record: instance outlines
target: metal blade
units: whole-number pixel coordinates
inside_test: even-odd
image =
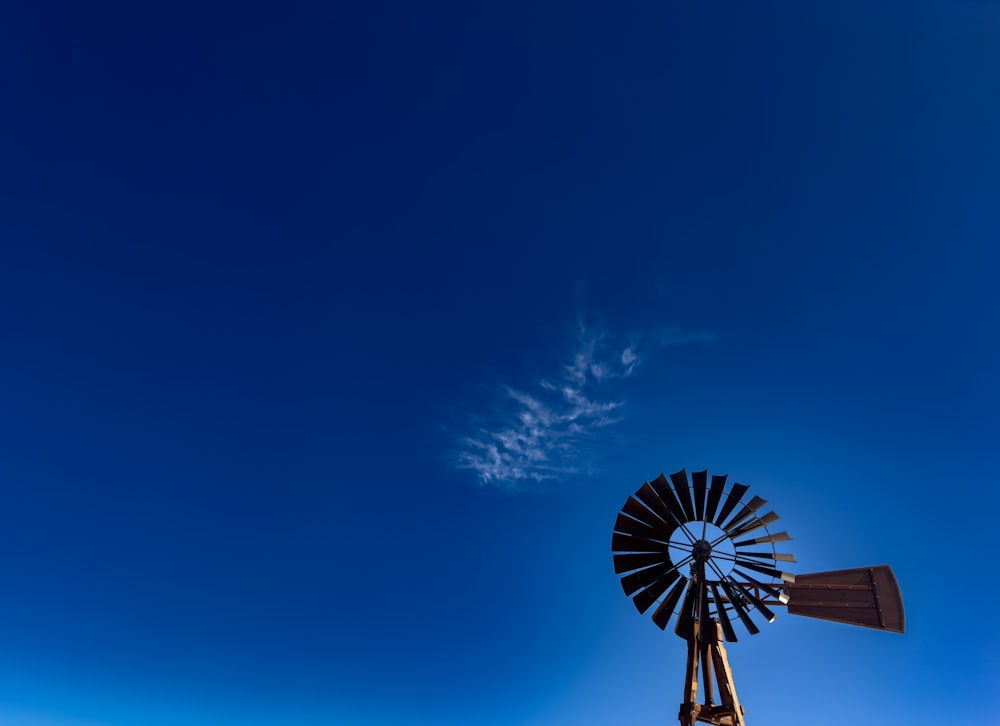
[[[710,643],[714,641],[715,634],[710,615],[708,589],[707,584],[704,580],[699,583],[699,595],[698,599],[699,611],[698,615],[699,631],[699,640],[704,643]]]
[[[612,552],[658,552],[667,553],[670,546],[662,542],[654,541],[639,537],[634,537],[616,532],[613,534],[612,547]]]
[[[665,476],[661,473],[657,478],[650,482],[650,486],[662,503],[670,513],[670,517],[669,521],[679,526],[685,522],[685,518],[683,509],[677,500]]]
[[[615,531],[669,543],[670,539],[670,533],[660,528],[654,528],[627,516],[624,514],[618,513],[614,527]]]
[[[737,565],[751,569],[761,573],[776,577],[785,582],[794,582],[795,578],[794,574],[774,569],[749,560],[742,560],[738,555],[735,561]]]
[[[671,519],[665,520],[649,509],[634,498],[630,496],[621,510],[629,516],[644,523],[653,528],[661,528],[671,533],[676,526]]]
[[[747,534],[760,528],[771,524],[781,518],[773,511],[772,511],[759,518],[755,517],[749,522],[745,523],[734,531],[727,533],[733,538]]]
[[[696,604],[696,597],[697,593],[694,581],[691,581],[686,590],[683,602],[679,611],[677,621],[675,627],[675,633],[682,638],[689,639],[693,634],[694,612],[694,608]]]
[[[749,616],[737,593],[725,579],[719,583],[725,591],[735,611],[750,634],[754,635],[759,633],[759,629]]]
[[[697,472],[692,472],[691,476],[694,495],[695,512],[697,521],[704,520],[705,516],[705,501],[707,481],[707,470]]]
[[[771,597],[778,600],[782,605],[787,604],[790,597],[781,590],[775,588],[770,585],[761,582],[747,573],[734,568],[733,572],[740,577],[757,587]]]
[[[725,603],[720,596],[718,588],[716,584],[712,582],[711,586],[713,601],[715,602],[717,615],[723,631],[726,642],[737,642],[738,640],[725,607]]]
[[[741,508],[723,528],[728,533],[732,536],[732,532],[736,530],[739,524],[745,520],[762,507],[768,501],[758,496],[754,496],[748,504]]]
[[[682,579],[675,584],[673,588],[660,604],[654,612],[652,616],[653,621],[661,630],[665,629],[671,615],[684,590],[686,584],[686,580]]]
[[[738,553],[744,557],[753,557],[761,559],[767,559],[788,562],[796,562],[793,554],[766,552],[754,552],[742,551]]]
[[[736,590],[754,605],[757,610],[766,618],[768,622],[773,622],[776,616],[759,598],[748,589],[738,582],[731,576],[726,577],[732,587]]]
[[[756,544],[773,543],[785,541],[789,541],[793,538],[785,531],[778,533],[739,542],[735,542],[733,546],[737,547]]]
[[[619,574],[641,568],[664,563],[670,561],[668,553],[652,553],[650,554],[616,554],[613,556],[615,573]]]
[[[646,589],[634,596],[633,601],[640,613],[644,613],[666,590],[679,576],[676,571],[671,571],[659,579],[654,582]]]
[[[671,482],[686,516],[686,521],[695,521],[696,518],[687,476],[686,469],[685,469],[670,475]]]
[[[749,486],[738,483],[736,483],[723,502],[722,507],[714,522],[718,527],[723,522],[740,501],[742,497],[748,490]]]
[[[683,522],[683,519],[678,519],[658,493],[654,489],[650,483],[644,483],[640,489],[636,492],[636,496],[648,507],[651,509],[669,525],[678,526]]]
[[[713,475],[710,489],[708,493],[706,513],[705,514],[705,521],[713,521],[715,516],[718,505],[725,486],[727,475]]]
[[[672,575],[671,581],[677,577],[676,568],[671,562],[667,562],[644,569],[639,570],[622,578],[621,582],[623,590],[628,597],[637,591],[647,587],[660,578],[666,575]]]

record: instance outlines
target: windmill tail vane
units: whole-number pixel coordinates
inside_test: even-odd
[[[904,633],[905,620],[900,589],[889,565],[796,575],[782,568],[796,560],[793,555],[776,549],[792,539],[786,531],[772,533],[771,526],[781,518],[774,511],[758,514],[768,502],[758,496],[745,499],[750,487],[736,482],[729,487],[726,474],[709,476],[707,471],[687,473],[684,469],[667,477],[661,474],[629,496],[617,517],[612,538],[613,563],[623,589],[641,614],[651,610],[652,621],[663,631],[675,615],[674,632],[688,643],[687,672],[679,718],[681,726],[693,726],[698,722],[727,726],[745,726],[743,711],[736,695],[724,642],[738,642],[736,622],[752,636],[761,632],[752,614],[771,623],[777,618],[773,608],[785,607],[790,614],[899,633]],[[697,703],[700,665],[704,704]],[[721,703],[716,705],[713,675]]]

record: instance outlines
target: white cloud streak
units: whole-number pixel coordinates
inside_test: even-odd
[[[624,342],[605,330],[581,324],[575,348],[567,357],[571,361],[552,371],[555,376],[539,379],[529,387],[502,386],[498,389],[490,416],[477,416],[478,424],[468,426],[471,432],[459,437],[455,467],[474,471],[481,483],[513,490],[580,471],[587,463],[598,435],[605,428],[622,421],[626,380],[640,367],[645,357],[664,347],[713,340],[712,334],[684,334],[677,330],[668,330],[652,336],[632,336]]]

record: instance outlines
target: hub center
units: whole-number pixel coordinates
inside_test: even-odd
[[[692,551],[696,560],[704,562],[711,556],[712,551],[712,547],[710,543],[704,539],[700,539],[694,543]]]

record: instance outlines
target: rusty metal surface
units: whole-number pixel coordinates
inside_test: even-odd
[[[722,629],[726,641],[731,642],[737,642],[737,637],[725,606],[725,602],[720,595],[719,589],[717,583],[711,583],[711,588],[713,600],[716,604],[716,610],[718,615],[719,623]]]
[[[630,496],[623,507],[622,512],[654,528],[662,528],[666,531],[671,532],[677,526],[670,521],[665,521],[660,517],[634,498]]]
[[[631,518],[620,512],[617,516],[614,529],[619,532],[636,536],[644,537],[648,539],[663,541],[665,543],[669,543],[670,537],[670,532],[663,527],[653,527]]]
[[[685,522],[685,516],[684,511],[673,492],[665,476],[661,473],[657,478],[650,482],[650,486],[665,508],[669,511],[671,516],[669,521],[679,525]]]
[[[744,494],[749,490],[749,486],[738,483],[735,483],[727,496],[723,501],[722,507],[714,521],[715,525],[720,526],[738,504]]]
[[[715,629],[710,606],[712,603],[706,582],[701,582],[698,595],[699,599],[698,607],[699,639],[703,643],[708,643],[713,641],[715,636]]]
[[[726,580],[721,580],[720,584],[741,621],[751,635],[759,634],[759,629],[750,617],[742,603],[742,599],[738,596],[731,583]]]
[[[776,616],[757,595],[752,589],[746,588],[734,578],[730,576],[728,580],[730,584],[740,595],[753,604],[756,609],[763,615],[768,622],[773,622]]]
[[[708,493],[707,504],[705,515],[705,521],[713,521],[715,517],[718,505],[726,483],[727,475],[713,475],[711,486]]]
[[[612,550],[615,552],[658,552],[667,553],[669,547],[666,543],[655,541],[640,537],[636,537],[616,532],[613,534],[612,543]]]
[[[739,553],[741,557],[750,557],[788,562],[796,562],[794,555],[789,553],[759,552],[742,551]]]
[[[753,544],[776,543],[776,542],[789,541],[792,539],[786,530],[778,533],[746,540],[735,542],[734,546],[739,547]]]
[[[692,521],[696,520],[695,512],[687,477],[686,468],[670,475],[670,479],[673,485],[674,490],[686,516],[686,521]]]
[[[661,552],[656,553],[640,554],[613,554],[614,566],[616,574],[620,574],[641,568],[663,563],[667,558],[666,554]]]
[[[678,519],[658,493],[654,489],[648,481],[635,493],[636,497],[666,523],[672,525],[677,526],[683,523],[683,519]]]
[[[905,632],[905,617],[901,594],[894,574],[888,564],[871,567],[797,575],[795,583],[786,586],[786,591],[789,596],[788,612],[797,615],[900,633]]]
[[[676,571],[672,571],[655,581],[648,587],[633,597],[633,602],[641,614],[644,613],[667,589],[678,578]]]
[[[691,580],[688,584],[675,626],[675,634],[685,639],[689,639],[693,636],[694,630],[694,609],[696,605],[697,589],[697,581]]]
[[[777,601],[775,604],[787,604],[788,596],[780,589],[780,585],[774,586],[761,582],[749,574],[741,571],[734,567],[733,574],[747,581],[747,587],[751,586],[757,596],[767,604],[772,604],[772,601],[765,599],[765,595]]]
[[[686,581],[682,577],[673,587],[654,612],[652,616],[653,621],[661,630],[665,629],[671,615],[685,589]]]
[[[692,472],[691,477],[694,496],[694,501],[696,518],[700,521],[704,519],[706,490],[707,484],[707,469],[699,472]]]
[[[755,517],[750,521],[743,524],[735,530],[727,533],[733,538],[743,536],[760,528],[765,527],[779,520],[781,518],[772,510],[761,517]]]
[[[738,566],[751,569],[763,574],[780,579],[785,582],[795,582],[795,576],[790,573],[772,568],[750,560],[742,559],[738,554],[734,563]]]
[[[740,528],[740,524],[763,506],[768,501],[758,496],[754,496],[749,503],[741,508],[722,528],[731,536]]]
[[[622,578],[621,583],[626,596],[630,596],[637,591],[647,587],[664,577],[668,578],[667,586],[679,577],[674,566],[667,562],[634,572]]]

